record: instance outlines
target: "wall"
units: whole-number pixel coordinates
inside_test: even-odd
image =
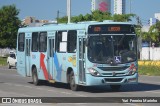
[[[140,59],[143,60],[160,60],[160,47],[143,47],[141,52],[140,55]]]

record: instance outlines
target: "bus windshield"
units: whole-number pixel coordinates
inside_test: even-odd
[[[137,49],[136,39],[136,35],[102,35],[94,36],[90,35],[88,41],[89,39],[88,48],[88,57],[91,62],[97,63],[108,64],[112,62],[114,62],[118,64],[126,63],[135,61],[137,58],[136,53],[137,53],[136,49]]]

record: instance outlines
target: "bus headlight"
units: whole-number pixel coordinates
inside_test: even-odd
[[[127,74],[131,75],[134,75],[137,71],[137,69],[135,65],[133,64],[132,63],[129,69],[129,73]]]
[[[89,71],[91,75],[96,76],[100,76],[100,73],[96,70],[92,68],[89,68],[88,71]]]

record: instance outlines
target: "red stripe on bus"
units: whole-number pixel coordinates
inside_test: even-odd
[[[45,54],[41,53],[40,54],[40,66],[43,71],[45,79],[48,80],[48,79],[52,79],[51,74],[50,76],[47,70],[44,62]],[[48,78],[49,77],[51,78]]]

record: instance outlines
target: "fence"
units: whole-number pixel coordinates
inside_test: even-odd
[[[143,47],[141,52],[140,55],[140,60],[160,60],[160,47]]]

